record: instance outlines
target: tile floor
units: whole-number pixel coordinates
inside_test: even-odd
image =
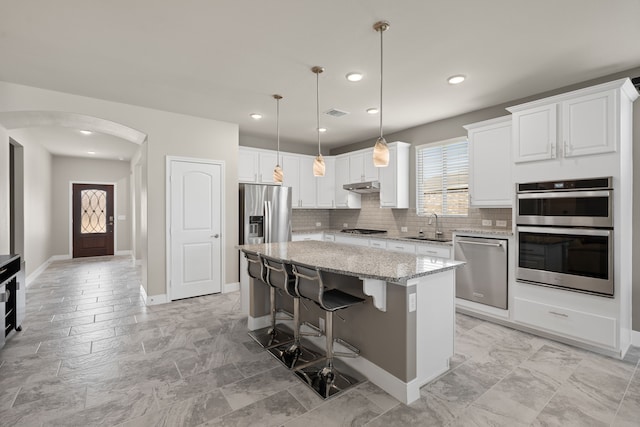
[[[457,316],[456,352],[451,371],[422,389],[420,400],[406,407],[368,381],[325,403],[248,338],[244,318],[238,313],[239,293],[214,295],[145,308],[140,297],[138,271],[125,256],[55,262],[27,289],[27,315],[22,329],[0,352],[0,425],[5,426],[299,426],[518,426],[522,425],[545,426],[640,426],[640,348],[632,348],[625,361],[618,361],[462,315]]]

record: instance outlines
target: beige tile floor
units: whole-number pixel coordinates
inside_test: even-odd
[[[94,425],[143,426],[338,426],[343,425],[392,426],[550,426],[640,426],[640,349],[634,347],[623,362],[462,315],[457,315],[456,355],[450,372],[422,388],[420,400],[406,407],[368,381],[329,401],[323,401],[247,337],[246,323],[239,312],[239,293],[199,297],[146,308],[140,297],[139,270],[125,256],[55,262],[27,289],[27,314],[22,331],[9,340],[0,353],[0,426],[90,426]]]

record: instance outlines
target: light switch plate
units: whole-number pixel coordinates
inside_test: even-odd
[[[482,220],[482,226],[492,226],[492,220]]]
[[[316,227],[321,227],[322,225],[322,223],[321,222],[317,222],[315,223]]]
[[[496,227],[507,227],[507,221],[505,220],[497,220],[496,223]]]
[[[343,223],[343,228],[347,228],[348,227],[348,223]]]
[[[401,227],[401,232],[408,232],[408,228],[406,227]]]

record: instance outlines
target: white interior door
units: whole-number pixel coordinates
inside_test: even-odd
[[[171,251],[170,298],[172,300],[221,292],[222,272],[222,241],[221,230],[222,194],[222,165],[205,163],[172,160],[170,183],[171,187],[170,226]]]

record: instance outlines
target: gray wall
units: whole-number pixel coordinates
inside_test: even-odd
[[[130,190],[130,166],[128,162],[99,159],[91,159],[76,157],[53,156],[53,164],[51,180],[54,203],[52,213],[52,255],[70,255],[70,183],[115,183],[115,232],[116,240],[115,252],[131,250],[131,227]],[[126,219],[121,221],[116,218],[120,215],[124,215]]]
[[[516,100],[503,104],[415,127],[385,136],[388,142],[402,141],[417,145],[447,139],[467,134],[462,126],[468,124],[503,116],[508,114],[505,108],[511,106],[538,99],[626,77],[634,78],[640,76],[640,67],[614,74],[521,99]],[[640,331],[640,225],[633,229],[633,263],[635,267],[633,273],[633,327],[634,331]],[[634,200],[633,204],[634,214],[640,212],[640,149],[636,148],[640,146],[640,107],[636,101],[633,117],[633,144],[635,148],[633,156],[634,164]],[[331,154],[334,155],[372,146],[374,138],[370,139],[331,150]],[[410,171],[410,205],[415,207],[415,167],[411,166]],[[415,165],[415,152],[410,150],[410,165]]]

